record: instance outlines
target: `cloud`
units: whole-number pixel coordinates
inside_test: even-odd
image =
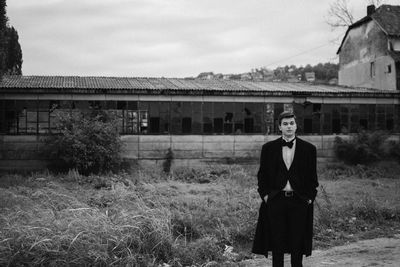
[[[45,0],[37,1],[13,0],[8,3],[8,13],[11,23],[18,31],[23,51],[24,61],[23,70],[24,74],[33,74],[139,76],[159,76],[174,77],[195,76],[200,72],[211,70],[215,72],[231,73],[248,71],[252,68],[263,66],[288,58],[277,64],[307,64],[329,59],[335,56],[336,49],[333,44],[329,49],[322,48],[312,51],[312,47],[329,42],[333,35],[324,21],[323,15],[327,9],[326,1],[312,0],[302,1],[292,0],[270,1],[248,0],[201,0]],[[307,55],[289,58],[293,55],[310,50]]]

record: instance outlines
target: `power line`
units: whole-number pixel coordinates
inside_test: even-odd
[[[286,58],[281,59],[277,61],[270,63],[267,65],[264,66],[267,67],[268,67],[277,63],[278,63],[294,58],[304,54],[306,54],[310,52],[314,51],[323,47],[330,45],[341,36],[338,36],[327,43],[320,45],[316,47],[314,47],[310,49],[299,53]]]
[[[267,67],[287,60],[290,59],[297,57],[301,55],[306,54],[313,51],[328,45],[330,44],[328,42],[327,44],[321,45],[317,47],[315,47],[313,48],[302,52],[291,56],[286,58],[281,59],[277,61],[270,63],[267,65],[264,66]]]

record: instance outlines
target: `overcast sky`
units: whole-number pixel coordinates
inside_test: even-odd
[[[332,31],[326,22],[330,0],[136,0],[7,0],[7,14],[11,25],[18,30],[23,53],[23,75],[125,76],[136,77],[183,77],[196,76],[201,72],[212,71],[216,73],[242,73],[258,67],[276,68],[275,66],[316,64],[320,62],[337,62],[336,54],[338,43],[343,33],[339,31]],[[366,0],[350,0],[356,19],[366,15]]]

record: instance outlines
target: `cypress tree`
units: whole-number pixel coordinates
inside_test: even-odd
[[[6,1],[4,0],[0,0],[0,80],[4,72],[5,66],[6,50],[5,52],[6,40],[6,36],[5,38],[6,33],[7,23],[8,19],[6,15]]]
[[[17,32],[15,28],[8,25],[8,18],[6,12],[6,0],[0,0],[0,79],[4,74],[17,75],[22,75],[22,52],[21,47],[19,43],[19,37]]]
[[[17,32],[14,27],[7,27],[6,30],[6,47],[5,70],[6,74],[13,75],[21,75],[22,73],[22,52],[21,47],[19,43],[19,37]]]

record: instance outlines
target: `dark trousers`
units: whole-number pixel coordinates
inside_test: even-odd
[[[273,266],[276,267],[283,266],[283,253],[291,253],[291,261],[292,267],[302,267],[302,256],[304,249],[305,232],[306,228],[308,204],[302,199],[296,196],[295,194],[291,197],[286,197],[283,192],[280,193],[272,199],[267,199],[267,209],[271,232],[272,249],[273,255],[272,254]]]
[[[273,252],[272,255],[272,261],[273,267],[283,267],[284,265],[284,254],[279,252]],[[303,267],[302,263],[302,259],[303,257],[302,253],[291,253],[291,266],[294,267]]]

